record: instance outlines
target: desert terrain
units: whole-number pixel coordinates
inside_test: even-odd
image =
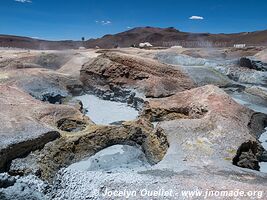
[[[187,199],[181,192],[185,190],[214,191],[229,191],[234,188],[245,191],[260,191],[251,196],[243,196],[242,199],[267,198],[267,63],[267,46],[250,46],[242,48],[227,47],[197,48],[111,48],[117,42],[111,43],[104,49],[99,48],[71,48],[63,50],[39,50],[23,48],[0,48],[0,199],[53,199],[57,200],[74,199],[115,199],[106,192],[125,191],[142,191],[145,187],[146,191],[175,191],[173,195],[159,193],[157,199]],[[129,195],[129,199],[153,199],[148,195],[136,194]],[[84,41],[90,47],[96,46],[95,42]],[[204,195],[200,194],[191,199],[204,199]],[[233,199],[233,197],[221,197],[221,199]],[[212,195],[205,199],[215,199]],[[173,32],[173,29],[163,30]]]
[[[126,48],[132,46],[138,46],[139,43],[148,42],[155,46],[164,47],[181,46],[189,48],[210,48],[215,47],[219,48],[226,47],[231,47],[235,44],[246,44],[249,46],[267,46],[267,30],[227,34],[221,33],[217,34],[207,33],[197,33],[185,32],[175,29],[174,27],[164,28],[152,27],[149,26],[145,27],[138,27],[130,29],[126,31],[115,34],[107,34],[100,38],[89,38],[83,41],[66,40],[60,41],[52,41],[40,39],[10,35],[4,35],[0,34],[0,46],[5,47],[22,48],[31,49],[54,50],[77,49],[82,46],[89,48],[93,48],[97,47],[102,48],[109,48],[121,47]]]

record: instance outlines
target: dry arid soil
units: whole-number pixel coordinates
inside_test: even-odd
[[[267,199],[267,171],[264,166],[267,161],[266,141],[260,139],[267,125],[267,51],[264,46],[258,47],[252,46],[238,49],[233,47],[215,48],[178,48],[151,49],[127,48],[104,49],[35,50],[0,48],[0,199],[19,199],[23,200],[38,199],[73,200],[88,199],[126,199],[126,191],[134,192],[128,195],[129,199],[185,199],[189,198],[183,191],[202,191],[202,194],[192,195],[190,199]],[[128,106],[139,113],[132,121],[125,120],[117,121],[107,124],[95,123],[93,114],[101,118],[106,112],[116,116],[118,111],[112,106],[105,110],[98,108],[101,112],[92,112],[76,97],[87,94],[94,95],[96,101],[114,102]],[[244,196],[213,196],[205,196],[205,191],[238,191],[244,191]],[[164,30],[157,30],[154,36],[160,37],[160,31],[168,31],[173,34],[183,34],[171,28]],[[115,191],[125,191],[120,198]],[[110,48],[117,42],[112,42],[105,47]],[[151,27],[143,30],[151,31]],[[206,37],[216,37],[210,34]]]

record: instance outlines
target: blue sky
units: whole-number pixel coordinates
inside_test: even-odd
[[[267,29],[267,1],[263,0],[178,0],[82,0],[0,0],[0,34],[8,34],[35,37],[54,40],[65,39],[71,39],[78,40],[83,36],[87,39],[100,37],[106,34],[111,34],[121,32],[133,27],[147,26],[164,27],[174,27],[182,31],[191,32],[197,32],[226,33],[251,31]]]

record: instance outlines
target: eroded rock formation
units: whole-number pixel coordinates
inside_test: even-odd
[[[154,130],[150,123],[144,120],[139,120],[131,122],[126,122],[119,126],[91,126],[80,132],[75,134],[73,133],[67,134],[63,137],[52,143],[47,144],[41,151],[34,152],[29,156],[27,158],[14,160],[11,166],[10,172],[14,174],[35,173],[45,179],[50,180],[60,168],[65,167],[84,158],[88,157],[105,148],[106,147],[117,144],[122,144],[137,145],[141,146],[149,162],[152,164],[158,163],[164,156],[168,148],[168,144],[167,139],[162,129],[158,129]],[[21,163],[23,163],[30,163],[27,165]]]
[[[167,65],[158,63],[157,61],[150,59],[146,59],[138,56],[121,53],[108,52],[101,55],[85,64],[84,65],[81,70],[81,80],[88,89],[95,90],[111,90],[115,87],[129,88],[136,89],[145,94],[146,97],[162,97],[169,96],[177,92],[183,91],[194,87],[193,81],[178,69],[175,69]]]
[[[255,114],[253,111],[238,104],[222,90],[212,85],[201,87],[178,93],[170,97],[159,99],[151,99],[145,107],[143,114],[146,118],[149,118],[153,121],[161,121],[158,126],[162,128],[166,133],[169,139],[171,149],[176,149],[177,152],[172,152],[172,154],[177,155],[179,159],[189,161],[190,165],[195,162],[199,166],[205,163],[210,163],[235,160],[242,155],[238,152],[244,142],[253,143],[256,148],[250,154],[255,159],[249,159],[255,164],[243,164],[240,162],[233,162],[238,166],[250,168],[258,170],[259,155],[263,154],[263,150],[257,139],[258,135],[262,132],[265,126],[266,115],[262,114],[262,118],[256,121]]]
[[[71,106],[59,105],[55,105],[44,103],[35,99],[18,88],[12,86],[0,85],[0,95],[1,93],[0,102],[1,118],[0,141],[1,145],[0,146],[0,167],[1,171],[7,168],[7,166],[12,159],[26,155],[33,150],[41,148],[48,142],[54,140],[60,136],[59,132],[56,125],[56,122],[64,117],[65,118],[74,119],[82,121],[89,124],[89,120],[78,110]]]

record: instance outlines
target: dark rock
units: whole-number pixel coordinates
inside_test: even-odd
[[[98,89],[94,89],[93,92],[90,90],[86,91],[90,94],[96,95],[98,97],[102,99],[107,100],[119,102],[126,103],[130,106],[131,106],[138,110],[141,110],[143,107],[144,100],[142,98],[138,97],[137,97],[135,92],[132,92],[132,90],[122,89],[116,86],[111,86],[110,89],[106,90]]]
[[[32,174],[39,177],[41,175],[40,172],[40,171],[36,165],[35,166],[36,161],[32,153],[31,153],[27,156],[27,160],[24,159],[26,158],[17,158],[12,161],[10,165],[8,173],[14,176],[18,176],[16,175],[22,176]]]
[[[261,156],[260,158],[260,162],[267,162],[267,151],[264,151]]]
[[[62,99],[66,97],[64,96],[59,95],[61,94],[44,94],[42,100],[43,101],[50,102],[48,103],[56,104],[56,103],[60,104],[62,103]]]
[[[69,93],[66,88],[65,88],[61,85],[55,82],[44,77],[31,77],[30,79],[21,81],[20,87],[24,89],[24,90],[35,98],[42,101],[46,101],[53,104],[57,103],[61,103],[62,99],[66,97],[70,94]]]
[[[239,64],[241,67],[245,67],[250,69],[254,69],[254,67],[251,60],[245,57],[242,57],[241,59],[240,57]]]
[[[66,98],[62,99],[62,104],[72,106],[76,108],[81,112],[84,113],[84,110],[82,101],[78,100],[79,99],[75,99],[71,97],[70,98]]]
[[[240,59],[238,63],[241,67],[249,68],[250,69],[254,69],[260,71],[267,71],[267,64],[260,61],[256,61],[248,58],[247,57],[244,57],[240,58]]]
[[[118,121],[110,123],[110,125],[122,125],[123,122],[126,122],[124,121]]]
[[[241,167],[246,168],[257,170],[261,169],[260,168],[259,164],[259,160],[256,157],[252,152],[250,149],[248,152],[242,152],[239,158],[239,161],[237,162],[237,166]]]
[[[80,121],[72,119],[66,119],[62,118],[64,119],[60,119],[57,123],[58,128],[61,130],[69,132],[77,132],[85,129],[86,125],[87,124],[82,121]]]
[[[260,157],[261,156],[263,152],[263,148],[262,147],[258,142],[253,141],[249,141],[244,143],[238,148],[236,156],[233,159],[233,164],[243,168],[247,168],[259,171],[260,167],[259,165]]]
[[[16,180],[15,178],[11,176],[6,173],[1,173],[0,176],[0,188],[6,188],[15,184]]]
[[[267,125],[267,115],[262,113],[256,112],[252,114],[250,121],[248,125],[248,126],[251,130],[251,133],[257,137],[258,139],[263,132],[264,132],[265,128]]]
[[[73,85],[71,84],[66,86],[69,92],[74,96],[78,96],[83,94],[84,93],[83,88],[81,84],[73,84]]]

